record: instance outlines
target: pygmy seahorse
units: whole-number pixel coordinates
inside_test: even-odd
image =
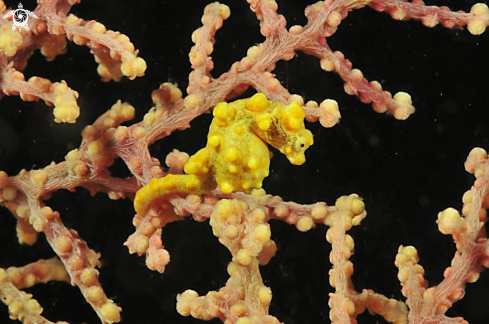
[[[217,104],[212,111],[214,117],[209,130],[206,147],[200,150],[188,160],[184,167],[185,174],[174,175],[170,174],[160,178],[153,178],[148,184],[137,191],[134,202],[135,211],[141,216],[146,215],[152,203],[168,194],[179,193],[202,195],[210,192],[218,185],[224,194],[239,191],[248,193],[254,188],[261,188],[263,179],[269,175],[270,155],[266,142],[287,156],[292,165],[302,165],[305,161],[305,150],[313,144],[313,135],[304,125],[305,111],[299,103],[293,101],[288,105],[268,100],[263,93],[258,93],[249,98],[235,101],[230,103],[222,102]]]

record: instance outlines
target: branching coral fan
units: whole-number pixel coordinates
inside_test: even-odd
[[[396,323],[487,323],[486,299],[489,284],[482,268],[489,265],[484,226],[488,204],[487,154],[474,146],[489,147],[489,133],[482,113],[489,101],[485,75],[489,73],[486,61],[489,41],[483,32],[489,20],[489,10],[483,4],[443,4],[469,13],[424,5],[421,1],[329,1],[306,4],[289,1],[231,1],[226,4],[170,1],[170,3],[123,3],[85,1],[71,8],[75,1],[40,1],[36,4],[22,3],[39,18],[29,17],[29,30],[13,30],[12,16],[1,18],[19,3],[0,2],[0,85],[4,96],[0,102],[0,201],[6,208],[0,217],[0,295],[12,317],[26,323],[50,323],[52,321],[121,323],[196,322],[192,317],[226,323],[343,323],[386,321]],[[253,119],[258,128],[233,128],[233,133],[216,133],[216,128],[227,123],[234,126],[244,119],[235,112],[240,104],[251,100],[290,108],[298,119],[268,118],[268,111]],[[279,151],[274,151],[268,176],[268,150],[252,135],[284,125],[284,129],[303,131],[295,140],[277,143],[260,136],[287,156],[292,163],[301,164],[305,159],[289,156],[294,148],[302,152],[313,142],[301,119],[313,135],[315,144],[307,150],[304,166],[291,166]],[[215,180],[221,187],[192,191],[194,184],[168,185],[172,180],[194,176],[213,188]],[[239,147],[251,147],[245,158],[222,143],[239,143]],[[229,170],[221,181],[217,178],[198,177],[202,173]],[[230,180],[256,174],[250,170],[260,170],[255,182]],[[469,155],[465,167],[475,178],[463,178],[463,155]],[[198,158],[215,151],[226,163],[219,166],[219,158]],[[242,144],[233,135],[243,134]],[[219,120],[208,129],[213,116]]]

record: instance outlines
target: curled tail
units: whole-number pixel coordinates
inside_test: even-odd
[[[165,196],[171,194],[180,193],[200,195],[207,193],[216,187],[216,184],[212,177],[202,177],[192,174],[170,174],[161,178],[153,178],[149,184],[137,191],[134,202],[134,206],[137,213],[141,216],[145,216],[148,212],[152,203]]]

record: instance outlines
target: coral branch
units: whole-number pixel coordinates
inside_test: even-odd
[[[77,104],[78,93],[70,89],[64,81],[52,83],[49,80],[38,77],[32,77],[26,82],[23,74],[13,68],[6,67],[3,71],[1,78],[0,86],[6,95],[20,95],[21,99],[25,101],[35,101],[42,99],[46,104],[55,106],[53,113],[55,122],[74,123],[79,116],[80,110]]]
[[[466,161],[465,169],[476,177],[472,187],[463,195],[461,213],[455,207],[440,211],[436,222],[441,233],[452,236],[455,252],[449,266],[445,260],[442,280],[431,287],[425,279],[417,249],[411,245],[400,245],[394,263],[402,289],[403,301],[386,297],[395,295],[385,287],[395,275],[380,271],[383,256],[373,246],[399,246],[405,238],[398,237],[387,243],[388,234],[381,231],[403,232],[413,221],[415,212],[405,214],[396,224],[389,218],[389,207],[379,212],[383,206],[432,208],[434,195],[423,192],[418,183],[406,191],[401,181],[409,169],[423,185],[432,180],[432,164],[438,166],[446,162],[447,150],[432,161],[425,157],[426,153],[397,157],[397,149],[405,144],[393,139],[394,146],[379,148],[380,143],[392,140],[371,124],[366,111],[356,123],[346,123],[336,130],[323,130],[337,125],[341,117],[337,100],[322,98],[334,91],[310,72],[289,71],[293,60],[302,53],[311,56],[299,62],[299,70],[307,70],[310,62],[325,72],[336,72],[345,92],[372,106],[375,112],[390,114],[403,121],[415,112],[413,99],[427,124],[404,123],[400,134],[413,141],[416,150],[442,133],[446,139],[442,146],[455,147],[454,142],[461,141],[450,133],[463,127],[466,133],[461,142],[487,142],[485,123],[480,126],[479,120],[487,121],[477,115],[469,124],[472,133],[458,119],[469,115],[454,98],[457,93],[471,99],[481,97],[473,88],[473,75],[445,82],[442,75],[421,90],[419,85],[400,87],[414,95],[384,90],[384,80],[368,81],[373,73],[369,66],[362,73],[344,53],[359,65],[373,64],[355,58],[356,53],[333,49],[344,42],[356,42],[358,34],[331,39],[352,11],[368,6],[397,20],[419,20],[428,27],[466,28],[472,35],[481,35],[489,24],[489,10],[485,4],[474,4],[469,13],[428,5],[419,0],[322,0],[305,8],[304,24],[287,25],[299,17],[290,17],[273,0],[244,0],[242,6],[254,14],[247,15],[238,9],[235,16],[248,24],[248,18],[259,19],[259,38],[247,42],[251,27],[232,30],[233,43],[220,52],[214,48],[227,31],[221,30],[232,9],[217,2],[206,5],[199,28],[189,35],[189,45],[184,45],[182,38],[160,35],[160,28],[186,28],[194,23],[186,16],[199,2],[186,9],[179,2],[117,4],[112,10],[133,6],[144,10],[125,14],[128,23],[121,25],[136,36],[134,44],[124,33],[108,29],[96,20],[85,20],[70,12],[77,0],[40,0],[32,12],[20,4],[11,10],[0,0],[0,96],[19,96],[25,102],[41,100],[52,106],[55,123],[76,123],[81,107],[107,107],[106,99],[114,101],[111,82],[98,87],[83,79],[76,92],[67,85],[76,84],[81,75],[64,75],[65,66],[73,66],[72,58],[57,63],[49,73],[62,73],[57,83],[39,76],[45,68],[31,55],[37,50],[50,62],[67,51],[67,40],[90,49],[102,81],[120,81],[124,75],[131,80],[144,75],[147,67],[135,45],[159,47],[148,61],[168,63],[167,51],[186,53],[179,46],[189,47],[190,72],[186,88],[181,70],[176,77],[165,67],[152,75],[166,74],[171,79],[135,82],[129,88],[124,81],[118,86],[137,93],[146,91],[149,83],[160,86],[150,94],[153,104],[143,112],[136,105],[144,102],[127,95],[135,106],[119,99],[109,110],[81,117],[81,144],[77,148],[72,139],[63,144],[63,153],[49,160],[22,162],[0,171],[0,205],[7,207],[16,222],[17,242],[29,245],[19,255],[47,247],[59,258],[40,260],[21,267],[0,266],[0,297],[8,307],[12,319],[23,323],[52,323],[41,315],[43,309],[25,290],[36,284],[62,280],[76,286],[102,323],[120,322],[122,308],[135,305],[124,297],[126,293],[144,302],[125,322],[155,322],[147,311],[150,303],[164,300],[162,312],[168,312],[166,299],[148,294],[142,283],[167,280],[164,285],[177,299],[176,312],[202,320],[218,319],[227,324],[278,324],[283,315],[287,323],[297,314],[298,302],[289,292],[292,288],[306,294],[311,305],[318,299],[311,296],[314,289],[323,292],[322,311],[312,311],[314,306],[303,312],[328,314],[332,323],[355,323],[364,311],[383,317],[388,323],[467,323],[463,317],[449,317],[448,309],[464,297],[467,283],[476,282],[484,268],[489,267],[489,244],[486,235],[487,209],[489,208],[489,158],[482,148],[472,149]],[[11,150],[32,153],[25,141],[44,143],[35,148],[52,154],[50,138],[30,137],[31,128],[38,130],[40,112],[0,110],[0,163],[9,159]],[[212,279],[202,294],[184,270],[194,270],[195,263],[212,259],[220,251],[198,252],[200,259],[192,257],[192,252],[206,245],[181,229],[193,221],[209,224],[224,249],[229,278],[225,284],[212,277],[219,272],[213,267],[195,272]],[[332,267],[317,272],[306,287],[296,281],[303,276],[290,271],[286,253],[300,255],[301,263],[312,261],[303,256],[308,250],[321,250],[315,259],[325,259],[326,252]],[[105,210],[92,203],[80,206],[76,211],[65,209],[55,192],[84,188],[94,197],[99,192],[114,202]],[[134,232],[124,243],[130,252],[146,257],[140,275],[128,278],[127,260],[118,257],[114,236],[131,231],[126,223],[133,217]],[[211,112],[213,117],[206,137],[200,129],[192,137],[174,142],[168,137],[177,131],[198,125],[197,117]],[[291,165],[305,165],[307,149],[309,168],[291,172],[279,158],[272,165],[268,144],[287,157]],[[329,207],[317,191],[339,196],[354,186],[366,199],[353,194],[339,198]],[[368,289],[368,284],[355,285],[359,277],[374,272],[384,277]],[[383,177],[386,164],[396,168],[378,194],[372,185]],[[301,199],[307,203],[300,204],[266,193],[289,189],[290,199]],[[315,235],[309,232],[327,230],[324,246],[312,241]],[[11,131],[3,119],[17,118],[26,124]],[[445,115],[454,115],[454,124],[432,124]],[[270,306],[277,301],[286,302],[285,316]],[[66,134],[62,125],[49,125],[57,138]],[[348,101],[339,102],[349,118],[355,110]],[[287,292],[275,291],[276,279],[286,281]],[[404,204],[390,202],[392,192],[399,191]],[[325,277],[333,288],[326,308]],[[444,87],[463,80],[461,89],[444,91]],[[104,231],[93,231],[103,218],[109,219]],[[433,118],[427,105],[444,106]],[[277,222],[293,225],[297,233],[276,225]],[[232,64],[230,50],[244,55]],[[228,70],[215,76],[214,63]],[[308,149],[314,142],[323,142],[325,132],[329,142]],[[367,223],[364,201],[372,205]],[[387,224],[378,234],[372,224]],[[102,216],[93,221],[89,207]],[[317,96],[309,87],[313,84],[323,93]],[[102,263],[110,270],[98,277]],[[486,76],[479,66],[470,73]],[[171,277],[182,270],[184,281]],[[160,272],[161,275],[148,276],[148,269]],[[436,92],[431,102],[424,92]],[[115,285],[132,285],[130,289],[118,289]],[[424,132],[429,124],[437,134]],[[379,31],[372,36],[387,41]],[[84,59],[73,60],[84,69]],[[167,23],[173,14],[179,23]],[[302,76],[289,84],[289,76]],[[22,144],[17,148],[16,137],[22,137]],[[459,61],[469,68],[469,58]],[[304,122],[320,122],[307,128]],[[356,151],[355,147],[366,146],[366,151]],[[319,164],[329,169],[320,174]],[[121,208],[129,208],[130,214],[121,213]],[[405,193],[412,190],[418,194],[414,197]],[[106,295],[115,295],[117,304]]]
[[[46,283],[53,280],[60,281],[69,281],[69,277],[62,263],[57,259],[51,259],[49,260],[40,260],[20,268],[12,267],[5,270],[0,267],[0,297],[5,304],[9,307],[10,317],[13,321],[17,319],[25,323],[55,324],[40,315],[43,310],[39,303],[28,294],[19,289],[28,288],[38,283]],[[57,322],[57,324],[68,324],[65,322]]]

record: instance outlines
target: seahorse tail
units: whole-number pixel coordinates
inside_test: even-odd
[[[212,190],[214,185],[210,183],[208,178],[204,179],[195,175],[181,174],[176,175],[170,174],[161,178],[153,178],[148,184],[137,191],[134,201],[134,207],[137,213],[141,216],[145,216],[148,212],[152,203],[167,195],[176,193],[193,194],[199,195],[204,194]]]

